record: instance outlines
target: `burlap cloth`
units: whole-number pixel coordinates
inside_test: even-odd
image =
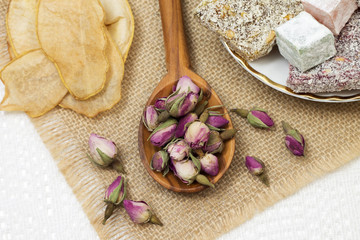
[[[278,92],[266,86],[245,72],[225,50],[216,35],[201,26],[193,16],[193,10],[199,1],[186,0],[183,4],[184,19],[189,51],[193,70],[208,81],[228,107],[248,107],[257,106],[267,109],[277,124],[276,131],[255,130],[239,117],[232,116],[234,124],[239,130],[236,140],[236,153],[230,168],[214,189],[207,189],[197,194],[180,194],[164,189],[148,175],[139,157],[137,142],[138,125],[144,104],[154,88],[166,72],[163,40],[158,2],[153,0],[130,0],[136,23],[134,41],[126,65],[122,100],[115,108],[92,119],[87,118],[68,110],[59,107],[42,117],[32,120],[35,126],[90,220],[101,239],[213,239],[230,230],[281,199],[288,196],[315,179],[341,166],[360,155],[360,103],[338,104],[330,104],[318,103],[297,99]],[[116,141],[120,151],[120,157],[126,169],[128,181],[128,198],[135,200],[145,200],[150,204],[164,224],[163,228],[153,225],[136,225],[132,223],[123,208],[116,210],[105,226],[101,225],[105,205],[102,201],[105,189],[118,175],[112,170],[104,170],[96,167],[90,163],[86,156],[88,136],[92,131]],[[282,131],[280,125],[280,120],[287,120],[299,129],[307,140],[307,158],[294,158],[284,147]],[[254,155],[264,160],[267,166],[271,187],[267,188],[260,181],[249,174],[244,165],[244,155]],[[1,23],[4,23],[4,16],[8,0],[1,0]],[[9,61],[3,50],[0,57],[2,63]],[[1,34],[2,50],[6,48],[5,35]]]

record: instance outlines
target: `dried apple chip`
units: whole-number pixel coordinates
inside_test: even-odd
[[[7,111],[25,111],[32,117],[37,117],[42,115],[54,108],[64,97],[67,93],[67,90],[64,86],[61,80],[61,75],[55,63],[47,57],[43,50],[40,49],[29,52],[16,58],[13,60],[0,71],[1,79],[5,85],[5,95],[0,105],[0,110]]]
[[[118,46],[125,62],[130,48],[131,46],[134,34],[134,20],[132,12],[129,4],[127,0],[101,0],[104,7],[106,13],[106,17],[109,22],[114,22],[107,26],[111,36],[114,40]]]
[[[124,63],[119,51],[116,45],[108,33],[108,41],[107,56],[111,65],[107,74],[107,82],[102,92],[101,92],[95,96],[83,101],[75,99],[69,94],[64,98],[60,104],[61,107],[68,108],[73,110],[78,113],[82,114],[88,117],[95,117],[99,113],[110,109],[121,100],[121,83],[123,78],[124,72]]]
[[[38,7],[37,28],[38,35],[41,46],[44,50],[58,65],[63,78],[64,85],[76,99],[83,100],[90,98],[100,92],[104,87],[109,66],[105,53],[106,49],[107,41],[105,34],[104,17],[104,12],[99,0],[40,0]]]
[[[31,50],[40,48],[36,33],[36,22],[37,6],[38,0],[11,0],[9,4],[8,11],[6,18],[6,23],[8,38],[14,54],[16,56],[20,55]]]

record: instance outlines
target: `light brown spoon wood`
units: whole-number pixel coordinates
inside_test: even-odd
[[[181,6],[181,0],[159,0],[162,23],[166,55],[166,62],[168,73],[159,83],[147,101],[146,106],[154,104],[157,98],[168,96],[172,91],[173,85],[183,76],[189,76],[195,84],[202,88],[204,95],[209,101],[209,106],[223,105],[220,99],[208,83],[194,72],[190,70],[190,63],[187,51],[186,43],[183,26]],[[187,192],[191,193],[201,191],[207,187],[196,183],[189,185],[185,184],[170,171],[164,178],[161,173],[152,171],[149,165],[154,153],[161,149],[153,146],[147,139],[151,133],[146,129],[140,120],[138,139],[139,150],[142,161],[149,174],[159,183],[166,188],[178,192]],[[217,176],[209,177],[210,181],[215,184],[223,175],[229,167],[235,152],[235,140],[233,139],[225,142],[225,146],[223,152],[218,156],[219,160],[219,172]],[[228,128],[233,128],[231,120],[226,109],[222,108],[225,115],[223,116],[229,120]]]

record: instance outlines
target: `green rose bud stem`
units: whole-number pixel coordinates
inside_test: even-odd
[[[168,111],[164,111],[160,113],[158,117],[158,121],[159,123],[164,122],[170,117],[170,113]]]
[[[261,182],[267,186],[268,187],[270,186],[268,176],[267,178],[266,172],[262,173],[261,175],[257,176]]]
[[[236,129],[229,129],[227,130],[226,130],[220,134],[221,139],[226,140],[228,140],[234,137],[237,131]]]
[[[205,110],[201,115],[199,119],[201,121],[199,122],[205,123],[209,117],[209,111],[207,110]]]
[[[116,205],[112,203],[108,203],[107,207],[106,207],[104,219],[102,223],[103,223],[104,226],[108,218],[110,218],[110,217],[115,209],[116,207]]]
[[[122,165],[119,160],[114,160],[114,162],[112,164],[112,168],[116,170],[117,172],[121,173],[125,173],[124,169]]]
[[[194,113],[198,116],[200,116],[204,111],[208,103],[208,101],[204,101],[203,103],[197,105],[194,111]]]
[[[290,124],[284,121],[280,122],[282,123],[282,126],[285,134],[287,134],[292,130],[294,129],[289,125]]]
[[[212,188],[215,188],[215,185],[210,182],[207,177],[201,174],[198,174],[195,179],[197,182],[203,185],[208,186]]]
[[[243,118],[247,118],[247,117],[249,113],[249,111],[245,109],[231,109],[230,112],[234,112],[235,113]]]
[[[163,224],[155,214],[152,214],[152,215],[149,221],[150,223],[155,224],[161,226],[163,226]]]

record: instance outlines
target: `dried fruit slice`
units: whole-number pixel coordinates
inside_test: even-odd
[[[104,12],[99,0],[40,0],[38,8],[37,29],[40,44],[44,50],[58,65],[63,77],[64,84],[71,94],[77,99],[84,100],[93,96],[100,92],[104,87],[106,79],[106,73],[109,67],[105,54],[107,42],[105,34],[104,17]]]
[[[110,63],[110,67],[107,76],[107,82],[102,92],[93,97],[83,101],[74,99],[69,93],[60,104],[61,107],[68,108],[73,110],[88,117],[95,117],[99,113],[111,109],[114,105],[120,101],[121,97],[121,83],[123,78],[124,72],[124,63],[119,51],[116,45],[109,34],[107,34],[108,38],[108,42],[107,55]]]
[[[36,34],[36,18],[37,6],[38,0],[11,0],[9,4],[8,12],[6,18],[6,23],[8,38],[14,54],[17,56],[22,54],[31,50],[40,48],[40,46]]]
[[[127,0],[101,0],[103,5],[109,22],[113,22],[112,24],[107,26],[111,36],[114,40],[118,46],[125,62],[128,54],[128,52],[131,46],[134,34],[134,20],[130,6]]]
[[[11,61],[13,59],[15,58],[15,54],[10,44],[9,40],[7,40],[8,53]]]
[[[37,117],[42,115],[54,108],[63,99],[67,92],[67,90],[62,83],[61,79],[61,75],[55,63],[47,57],[45,53],[40,49],[29,52],[13,60],[1,70],[0,76],[5,86],[5,95],[0,105],[0,110],[7,111],[25,111],[32,117]]]

